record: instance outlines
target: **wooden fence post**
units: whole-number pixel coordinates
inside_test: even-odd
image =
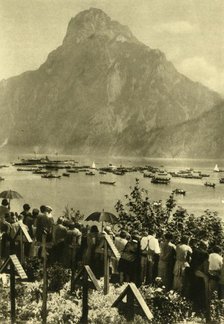
[[[16,311],[15,294],[15,270],[14,265],[11,264],[10,267],[10,295],[11,311],[11,323],[15,323],[16,321]]]
[[[108,244],[105,238],[104,241],[104,295],[107,295],[109,292],[109,261],[108,248]]]
[[[23,233],[21,229],[20,231],[20,260],[21,264],[24,264],[24,246],[23,237]]]
[[[88,323],[88,309],[89,311],[88,302],[88,273],[85,271],[84,270],[83,277],[83,294],[82,303],[83,301],[82,310],[82,322],[84,323]]]
[[[77,244],[75,244],[75,247],[73,244],[71,251],[72,249],[71,254],[71,294],[74,290],[74,278],[75,272],[76,256],[77,248]]]
[[[43,300],[41,316],[42,316],[42,323],[45,324],[47,323],[47,285],[48,287],[47,278],[47,261],[46,244],[46,236],[44,233],[42,236],[42,246],[43,264]]]
[[[90,287],[89,284],[90,283],[91,282],[93,286],[94,289],[99,290],[100,290],[97,280],[91,269],[88,265],[85,265],[78,273],[76,277],[75,279],[74,277],[74,285],[81,277],[82,279],[82,286],[83,290],[82,303],[82,316],[80,320],[80,323],[88,323],[88,312],[89,308],[88,303],[88,291]]]

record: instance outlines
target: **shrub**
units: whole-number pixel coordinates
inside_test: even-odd
[[[141,292],[152,313],[154,317],[151,323],[170,324],[175,323],[179,323],[184,320],[193,318],[192,305],[191,303],[177,293],[173,291],[167,292],[164,287],[160,288],[146,286],[141,288]]]
[[[37,257],[31,257],[33,258],[28,258],[26,259],[24,265],[23,263],[23,267],[27,275],[29,280],[31,281],[40,280],[41,278],[41,274],[42,264],[41,260]]]
[[[64,268],[63,267],[60,263],[56,263],[47,269],[48,279],[48,290],[51,292],[59,292],[63,287],[70,279],[70,271]]]
[[[224,323],[224,299],[218,299],[216,295],[215,295],[213,299],[211,301],[211,309],[210,307],[211,313],[211,319],[214,324],[220,324]]]

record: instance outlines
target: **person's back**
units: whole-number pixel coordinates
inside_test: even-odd
[[[175,262],[176,248],[176,247],[171,241],[173,238],[172,234],[168,233],[166,233],[163,242],[161,242],[160,247],[161,251],[159,259],[158,270],[158,276],[161,277],[164,284],[167,290],[170,290],[172,286],[173,280],[173,270]]]
[[[61,243],[60,242],[65,240],[67,233],[67,228],[62,224],[60,223],[55,226],[54,237],[55,244]]]
[[[121,231],[120,235],[115,237],[114,243],[118,251],[121,253],[124,249],[128,241],[127,241],[126,237],[126,233],[125,231]]]
[[[52,224],[50,219],[48,217],[46,213],[47,212],[46,207],[47,206],[41,206],[40,208],[40,212],[38,216],[37,215],[36,224],[36,238],[38,242],[42,242],[42,238],[43,234],[47,234],[46,235],[50,232],[52,228]]]
[[[194,248],[193,250],[190,268],[192,273],[192,281],[191,294],[193,302],[195,305],[196,309],[203,309],[203,311],[206,307],[208,310],[209,290],[209,276],[208,271],[209,265],[208,260],[209,256],[206,243],[202,240],[199,243],[198,247]]]
[[[223,258],[220,254],[221,254],[221,248],[217,247],[214,247],[213,252],[209,254],[209,260],[208,258],[209,266],[209,272],[220,272],[221,268],[222,268]]]
[[[5,215],[9,213],[9,205],[7,199],[3,199],[2,201],[2,205],[0,207],[0,222],[4,221],[5,217]]]
[[[204,269],[205,262],[208,262],[209,255],[206,248],[202,247],[202,245],[197,248],[194,249],[191,257],[191,261],[190,265],[193,272],[197,271],[198,270],[203,271]]]
[[[179,261],[184,262],[188,262],[189,260],[189,256],[192,252],[192,250],[190,246],[186,244],[179,244],[181,245],[177,245],[176,250],[176,260]]]
[[[30,212],[30,208],[31,208],[29,204],[24,204],[23,207],[23,211],[19,214],[22,215],[23,219],[23,223],[27,225],[26,222],[26,218],[28,217],[32,217],[31,213]]]
[[[156,254],[160,254],[160,248],[158,240],[155,236],[150,234],[150,236],[149,234],[147,238],[148,240],[148,245],[149,249],[153,251]]]
[[[37,217],[36,222],[36,238],[38,242],[41,242],[42,240],[42,236],[44,232],[44,225],[43,227],[44,221],[44,214],[40,213],[39,214]]]
[[[190,267],[189,263],[191,258],[192,250],[190,246],[188,245],[189,239],[186,235],[181,238],[180,244],[177,245],[176,250],[176,260],[173,273],[174,275],[173,285],[173,289],[179,292],[179,293],[183,293],[185,289],[184,282],[185,284],[185,275],[186,269]]]

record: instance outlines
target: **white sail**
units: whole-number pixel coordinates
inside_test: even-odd
[[[95,162],[93,162],[92,165],[92,169],[95,169],[96,167]]]
[[[216,172],[219,172],[219,169],[217,163],[214,168],[215,173]]]

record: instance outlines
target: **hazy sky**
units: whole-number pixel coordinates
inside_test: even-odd
[[[172,61],[178,70],[192,79],[198,81],[224,94],[224,0],[0,0],[0,79],[7,78],[25,71],[38,68],[45,60],[49,52],[61,44],[66,31],[69,20],[82,10],[92,7],[100,8],[106,12],[112,19],[129,26],[134,35],[141,41],[153,48],[158,48],[164,52],[168,59]]]

